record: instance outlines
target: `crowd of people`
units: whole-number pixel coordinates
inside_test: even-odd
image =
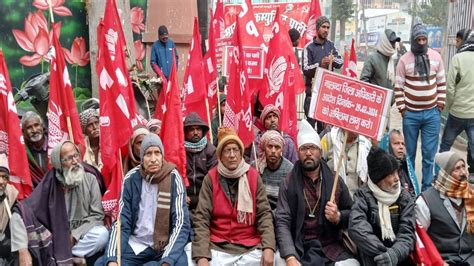
[[[395,63],[392,58],[400,38],[391,30],[385,31],[374,53],[367,58],[359,79],[394,90],[394,103],[403,117],[403,128],[388,131],[380,142],[312,119],[308,113],[313,75],[318,67],[331,70],[342,66],[342,61],[332,42],[327,38],[331,23],[325,16],[316,20],[317,36],[304,48],[302,69],[307,81],[305,108],[307,119],[300,120],[296,140],[280,129],[280,109],[270,104],[261,108],[260,117],[255,118],[255,138],[252,147],[246,147],[234,129],[220,127],[226,101],[225,93],[220,95],[218,109],[210,126],[196,113],[190,113],[184,120],[184,145],[186,152],[186,170],[189,186],[185,186],[177,167],[164,157],[164,140],[160,138],[161,121],[155,119],[134,128],[123,163],[124,175],[119,204],[119,220],[109,224],[100,201],[107,189],[100,171],[104,165],[100,155],[99,113],[94,107],[80,112],[80,119],[86,146],[82,148],[67,140],[55,145],[48,161],[46,125],[40,115],[28,111],[20,120],[25,142],[34,189],[28,198],[18,201],[16,189],[8,183],[10,174],[6,156],[0,155],[0,264],[41,265],[158,265],[409,265],[414,263],[417,224],[426,231],[446,265],[474,265],[474,190],[468,180],[473,179],[474,131],[474,69],[468,65],[474,61],[474,33],[465,29],[458,33],[458,52],[453,58],[447,76],[440,55],[428,47],[426,27],[420,24],[413,25],[410,49]],[[467,159],[450,149],[455,139],[464,129],[469,140]],[[160,60],[172,61],[172,49],[161,49],[158,44],[153,46],[154,68],[162,67]],[[423,160],[421,186],[415,173],[416,148],[420,131]],[[440,113],[445,107],[450,112],[439,148]],[[160,43],[169,41],[167,28],[159,28]],[[208,139],[210,130],[216,138]],[[163,68],[163,74],[167,77],[169,71]]]

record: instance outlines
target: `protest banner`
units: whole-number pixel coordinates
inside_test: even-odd
[[[391,99],[393,93],[391,90],[328,71],[324,69],[318,68],[315,77],[312,90],[312,98],[309,112],[314,119],[327,123],[370,138],[380,140],[383,135],[387,118],[387,113],[390,107]]]
[[[264,52],[263,48],[259,47],[251,47],[243,46],[244,56],[244,61],[246,65],[247,73],[249,79],[262,79],[264,72]],[[233,46],[226,46],[224,50],[224,62],[225,62],[223,70],[223,75],[227,77],[229,76],[230,63],[232,55]]]
[[[281,18],[284,25],[288,25],[288,29],[293,28],[299,31],[300,35],[303,36],[307,29],[307,22],[309,14],[311,1],[301,1],[303,2],[287,3],[276,3],[252,4],[253,10],[258,31],[262,33],[264,41],[268,43],[272,35],[272,26],[278,8],[280,10]],[[237,16],[241,10],[241,4],[230,4],[224,6],[224,22],[225,26],[224,35],[229,38],[233,33]],[[305,42],[301,41],[298,47],[303,49]]]

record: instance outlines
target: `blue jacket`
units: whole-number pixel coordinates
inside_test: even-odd
[[[165,249],[159,264],[166,263],[170,265],[174,265],[178,259],[183,254],[185,245],[189,242],[189,236],[191,229],[188,209],[186,205],[186,191],[182,181],[182,177],[179,174],[175,168],[171,173],[172,177],[171,206],[169,242]],[[122,191],[119,203],[120,208],[121,228],[121,249],[123,254],[128,244],[129,238],[135,229],[138,218],[139,206],[141,198],[142,182],[143,178],[140,176],[139,165],[128,172],[124,179],[123,184]],[[106,251],[106,266],[108,262],[113,262],[117,260],[116,256],[117,232],[115,221],[112,229],[108,245]]]
[[[174,42],[169,38],[167,42],[164,44],[159,40],[154,43],[152,47],[150,62],[153,70],[153,65],[157,65],[161,70],[166,78],[169,79],[172,64],[173,60],[172,55],[174,50],[175,55],[176,65],[178,69],[178,55],[176,47]]]

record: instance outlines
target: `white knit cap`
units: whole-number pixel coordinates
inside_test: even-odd
[[[305,144],[313,144],[322,149],[322,148],[319,135],[317,133],[307,120],[303,119],[298,124],[298,134],[297,136],[298,148]]]
[[[6,155],[7,154],[1,153],[0,154],[0,168],[6,170],[8,173],[9,175],[9,170],[8,159]]]

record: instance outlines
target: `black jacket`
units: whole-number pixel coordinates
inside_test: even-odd
[[[391,207],[391,217],[392,227],[396,237],[396,241],[382,240],[379,215],[377,201],[366,184],[358,190],[354,195],[354,203],[350,214],[349,225],[349,235],[356,245],[358,249],[362,265],[376,265],[373,259],[376,256],[386,252],[388,248],[393,249],[397,255],[399,265],[406,265],[402,262],[407,259],[409,254],[413,250],[415,243],[415,222],[414,201],[412,196],[407,192],[402,190],[398,199]]]

